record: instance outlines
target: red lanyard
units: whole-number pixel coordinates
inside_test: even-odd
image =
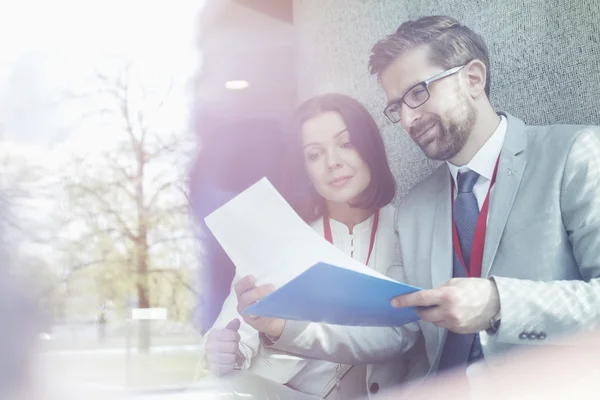
[[[377,210],[374,215],[374,219],[371,231],[370,242],[368,254],[365,265],[368,265],[370,258],[374,245],[376,233],[378,228],[379,216],[379,210]],[[332,235],[330,223],[328,217],[324,216],[323,218],[324,232],[324,236],[327,241],[333,244],[333,240]]]
[[[456,225],[454,218],[454,180],[452,180],[451,202],[452,204],[452,233],[454,250],[458,256],[460,261],[463,266],[468,277],[481,277],[482,263],[487,223],[487,219],[489,207],[489,200],[491,189],[495,182],[499,163],[499,156],[495,166],[492,178],[489,185],[488,192],[478,217],[472,247],[471,259],[470,264],[470,268],[466,268],[459,241]]]

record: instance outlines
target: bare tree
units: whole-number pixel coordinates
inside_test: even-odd
[[[92,157],[76,157],[63,169],[62,180],[66,188],[62,211],[66,220],[60,242],[68,259],[64,280],[83,269],[100,268],[102,274],[96,274],[96,282],[104,282],[101,297],[120,297],[131,295],[137,299],[137,308],[147,308],[155,306],[151,291],[153,274],[170,275],[180,287],[186,275],[183,271],[194,267],[195,242],[188,217],[186,171],[194,146],[191,135],[185,130],[171,128],[166,117],[172,82],[157,89],[139,77],[139,66],[121,59],[115,68],[98,72],[83,91],[69,94],[69,100],[86,105],[87,109],[81,112],[83,124],[79,128],[104,132],[114,138],[114,145]],[[139,344],[142,351],[150,347],[149,325],[145,323],[140,331]]]

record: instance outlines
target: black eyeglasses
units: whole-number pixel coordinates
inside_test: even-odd
[[[455,67],[442,72],[434,76],[415,85],[408,90],[403,97],[391,103],[384,109],[384,113],[389,120],[393,123],[398,123],[401,119],[401,110],[402,104],[406,104],[410,108],[414,109],[427,102],[430,97],[429,86],[431,83],[454,74],[461,70],[467,64]]]

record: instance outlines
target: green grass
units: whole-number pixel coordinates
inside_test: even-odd
[[[46,353],[42,355],[42,361],[47,373],[52,374],[53,378],[62,382],[77,382],[78,384],[110,388],[116,387],[143,388],[165,386],[186,386],[192,383],[195,378],[199,378],[196,373],[196,368],[199,358],[199,353],[190,351],[155,354],[131,354],[128,363],[126,355],[104,355],[58,354]]]

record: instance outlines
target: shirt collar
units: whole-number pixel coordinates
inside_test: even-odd
[[[471,160],[470,162],[463,166],[457,166],[447,161],[447,163],[455,185],[457,185],[457,176],[459,172],[463,172],[466,170],[471,170],[488,180],[491,181],[496,162],[502,149],[507,129],[507,122],[506,117],[500,115],[501,120],[498,126],[492,135],[480,149]]]
[[[371,230],[374,220],[374,214],[368,218],[360,223],[355,225],[353,229],[353,234],[357,234],[367,230]],[[349,230],[347,226],[343,223],[331,218],[329,218],[331,229],[338,234],[349,234]]]

